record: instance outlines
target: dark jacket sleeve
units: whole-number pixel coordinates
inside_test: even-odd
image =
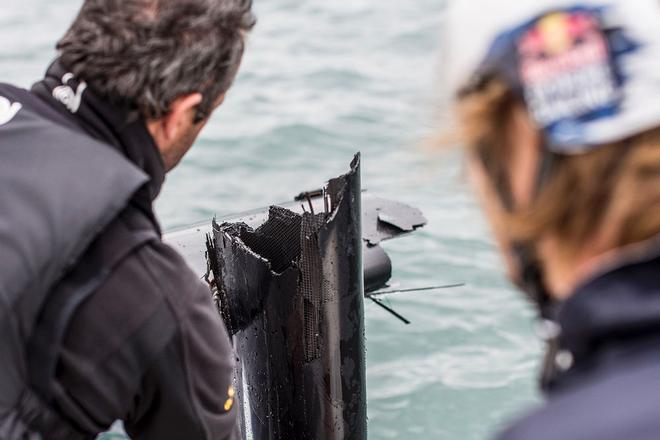
[[[58,377],[67,394],[58,404],[61,411],[85,431],[104,430],[115,420],[122,419],[126,430],[133,440],[177,439],[198,440],[233,440],[236,432],[236,408],[232,383],[234,357],[228,334],[213,304],[208,287],[192,272],[180,256],[165,244],[159,242],[144,246],[119,265],[105,283],[76,313],[65,338]]]
[[[134,410],[125,422],[127,432],[136,440],[150,440],[174,438],[187,439],[231,440],[235,439],[236,425],[235,393],[232,386],[233,357],[228,335],[211,299],[209,289],[186,267],[184,262],[168,248],[165,252],[171,254],[172,267],[164,272],[174,275],[169,280],[152,273],[154,279],[160,279],[159,288],[166,292],[180,326],[178,332],[144,376]],[[150,258],[147,254],[141,258]]]

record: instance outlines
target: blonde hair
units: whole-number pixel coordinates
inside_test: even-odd
[[[579,155],[553,155],[553,170],[528,209],[511,211],[505,220],[509,235],[515,240],[527,243],[534,243],[547,233],[558,239],[564,251],[574,255],[585,245],[597,241],[602,252],[646,240],[660,233],[660,128],[656,128],[621,141],[612,143]],[[500,188],[507,186],[508,131],[507,127],[514,109],[523,104],[504,82],[492,78],[479,90],[461,98],[457,105],[461,139],[471,156],[481,159],[494,185]]]

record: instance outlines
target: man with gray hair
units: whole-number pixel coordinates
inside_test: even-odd
[[[232,387],[233,355],[227,332],[212,302],[209,289],[174,250],[163,243],[152,206],[167,173],[182,159],[230,87],[240,66],[247,32],[256,24],[250,0],[86,0],[77,18],[57,46],[60,55],[43,78],[29,91],[0,83],[0,201],[3,207],[0,219],[0,439],[89,439],[108,429],[115,420],[123,420],[127,432],[133,439],[233,439],[236,431],[235,393]]]

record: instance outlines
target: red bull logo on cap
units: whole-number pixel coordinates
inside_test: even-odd
[[[596,12],[587,10],[568,11],[547,14],[536,20],[523,32],[517,46],[519,63],[519,75],[527,105],[539,125],[543,127],[548,127],[565,119],[573,119],[616,106],[619,99],[618,87],[606,36],[601,28],[600,20]]]

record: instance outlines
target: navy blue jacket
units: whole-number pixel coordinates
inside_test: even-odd
[[[558,370],[547,391],[547,403],[508,429],[499,439],[508,440],[660,440],[660,258],[656,258],[619,267],[592,280],[581,287],[558,309],[558,322],[561,328],[557,358]]]

